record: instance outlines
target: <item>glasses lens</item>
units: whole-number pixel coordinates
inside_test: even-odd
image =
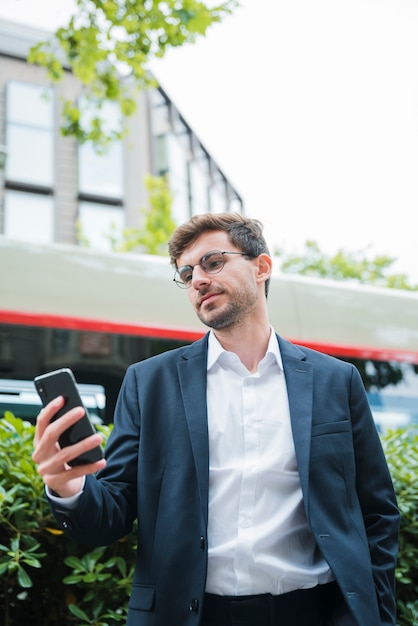
[[[222,269],[224,265],[224,257],[222,251],[212,251],[203,256],[199,264],[203,271],[209,274],[219,273]],[[193,266],[187,265],[179,268],[175,273],[174,280],[179,287],[188,288],[191,286],[193,274]]]
[[[221,271],[223,267],[224,263],[224,257],[221,251],[211,251],[204,256],[201,260],[200,265],[205,272],[211,274],[217,273]]]
[[[186,287],[186,288],[190,286],[192,278],[193,268],[190,266],[185,266],[181,268],[176,272],[176,282],[182,287]]]

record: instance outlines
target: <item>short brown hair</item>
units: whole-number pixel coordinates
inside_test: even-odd
[[[188,222],[176,228],[168,243],[168,247],[171,263],[175,268],[177,260],[190,245],[202,234],[209,231],[223,231],[227,232],[230,242],[253,259],[263,253],[270,254],[267,244],[263,235],[263,225],[259,220],[246,217],[240,214],[232,212],[226,212],[217,214],[207,213],[193,216]],[[268,292],[269,279],[266,283],[266,296]]]

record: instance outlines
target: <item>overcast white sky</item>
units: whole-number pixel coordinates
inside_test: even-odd
[[[263,220],[270,245],[283,245],[290,250],[298,250],[306,239],[315,239],[326,252],[335,252],[339,247],[355,250],[371,245],[371,252],[391,255],[399,259],[397,267],[418,282],[418,241],[416,221],[418,204],[418,0],[243,0],[241,9],[221,24],[213,27],[207,37],[195,45],[173,51],[153,68],[163,86],[202,141],[244,198],[247,213]],[[71,0],[1,0],[0,16],[42,27],[55,27],[64,20],[71,5]]]

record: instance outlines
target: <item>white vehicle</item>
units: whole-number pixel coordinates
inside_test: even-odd
[[[6,380],[31,381],[38,374],[61,367],[71,367],[79,383],[103,386],[106,397],[105,421],[111,421],[115,402],[126,367],[131,363],[201,337],[207,330],[197,319],[184,292],[176,287],[168,258],[147,255],[103,253],[75,246],[34,244],[15,241],[0,236],[0,411],[7,407],[19,416],[19,401],[8,407],[2,388]],[[269,299],[270,321],[278,333],[293,342],[316,349],[354,363],[362,375],[377,424],[382,431],[418,422],[418,294],[406,291],[369,287],[352,283],[309,278],[276,272],[272,278]]]

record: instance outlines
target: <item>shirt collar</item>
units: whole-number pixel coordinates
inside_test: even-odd
[[[212,330],[209,332],[208,343],[207,371],[209,371],[214,365],[222,354],[227,352],[222,346],[216,337]],[[277,337],[274,329],[270,326],[271,331],[266,354],[263,360],[270,355],[269,359],[270,361],[274,360],[283,372],[283,367],[282,360]]]

